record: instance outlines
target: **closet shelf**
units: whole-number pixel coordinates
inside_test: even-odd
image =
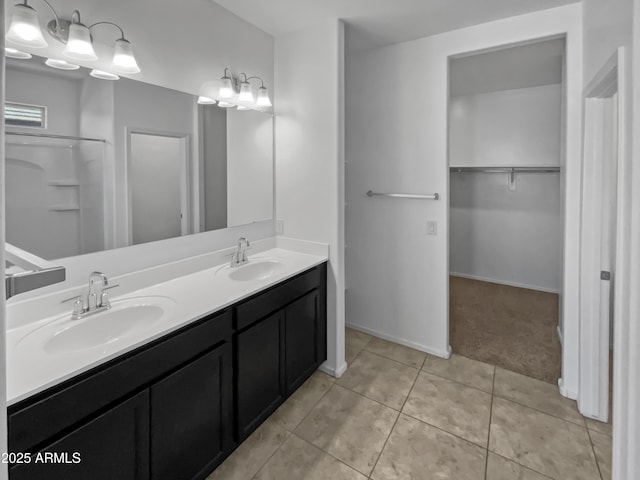
[[[450,166],[450,171],[457,173],[473,172],[480,173],[504,173],[508,174],[521,173],[556,173],[561,171],[560,166],[536,166],[532,167],[522,166]]]
[[[78,181],[76,180],[71,179],[69,180],[64,180],[52,181],[48,182],[49,187],[50,186],[57,187],[76,187],[80,185]]]
[[[80,209],[79,205],[75,204],[60,204],[56,205],[51,205],[49,208],[50,211],[60,211],[58,212],[67,211],[76,211],[80,210]]]

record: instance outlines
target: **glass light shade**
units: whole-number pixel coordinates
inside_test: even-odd
[[[219,91],[218,94],[220,98],[226,98],[224,99],[232,98],[234,93],[232,82],[230,77],[225,76],[221,78]]]
[[[118,73],[129,74],[133,74],[140,73],[141,70],[138,65],[134,55],[131,43],[124,39],[120,39],[116,41],[114,55],[112,63],[112,69]]]
[[[198,104],[205,105],[211,105],[216,103],[216,100],[205,96],[199,96],[197,102]]]
[[[260,107],[271,107],[272,105],[271,101],[270,101],[266,87],[260,87],[258,91],[256,105]]]
[[[253,102],[254,99],[250,84],[247,82],[242,82],[241,85],[239,97],[239,100],[245,102]]]
[[[86,61],[94,61],[98,58],[94,50],[89,30],[85,25],[78,23],[72,23],[69,27],[69,34],[67,43],[62,53],[67,57],[75,60]]]
[[[62,70],[76,70],[80,68],[78,65],[72,64],[67,62],[63,60],[49,58],[45,62],[46,65],[50,67]]]
[[[88,74],[92,77],[104,80],[115,81],[115,80],[119,80],[119,76],[115,74],[100,70],[94,69]]]
[[[243,111],[250,110],[250,107],[246,106],[238,105],[237,108],[237,110]]]
[[[230,108],[235,106],[234,104],[226,102],[220,101],[219,100],[218,105],[219,107],[224,108]]]
[[[18,4],[13,7],[12,20],[6,36],[7,40],[18,45],[36,48],[46,48],[48,44],[43,36],[36,10],[27,5]]]
[[[10,58],[19,59],[28,59],[32,58],[32,55],[28,53],[15,49],[7,47],[6,49],[5,47],[5,56]]]

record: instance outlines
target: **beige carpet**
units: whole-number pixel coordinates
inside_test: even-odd
[[[555,294],[450,276],[450,342],[453,352],[464,356],[491,364],[551,383],[556,383],[561,374],[561,347],[557,333],[559,296]]]

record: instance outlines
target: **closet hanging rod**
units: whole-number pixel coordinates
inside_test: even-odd
[[[471,173],[475,172],[480,173],[505,173],[509,174],[516,173],[556,173],[561,171],[560,167],[461,167],[451,166],[449,171],[457,173],[463,173],[467,172]]]
[[[69,136],[61,135],[50,134],[36,133],[16,132],[6,131],[5,133],[6,135],[19,136],[30,137],[43,138],[60,139],[64,140],[85,141],[99,142],[106,143],[105,139],[90,138],[84,137]]]
[[[429,200],[439,200],[440,197],[438,193],[422,195],[413,194],[391,193],[378,193],[370,190],[366,193],[368,197],[378,196],[394,198],[418,199]]]

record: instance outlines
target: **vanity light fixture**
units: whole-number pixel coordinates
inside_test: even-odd
[[[45,62],[46,65],[50,67],[62,70],[78,70],[80,67],[77,65],[69,63],[64,60],[48,58]]]
[[[32,58],[32,55],[26,52],[21,51],[13,48],[7,47],[5,49],[5,56],[10,58],[19,59],[23,59],[23,60]]]
[[[198,104],[205,105],[211,105],[216,104],[216,100],[205,96],[199,96],[197,102]]]
[[[225,67],[224,73],[220,81],[220,86],[218,94],[220,98],[227,99],[232,98],[234,94],[234,79],[228,67]]]
[[[237,79],[235,78],[228,67],[225,67],[224,74],[220,81],[220,85],[217,97],[227,100],[233,99],[236,94],[239,105],[229,105],[232,106],[238,106],[240,110],[248,110],[255,106],[263,108],[272,106],[267,90],[261,77],[255,76],[248,77],[245,73],[240,73]],[[260,86],[257,92],[257,99],[254,99],[250,81],[255,79],[260,81]],[[228,105],[219,105],[226,108]],[[230,102],[221,102],[224,103],[232,103]]]
[[[93,46],[93,40],[91,34],[92,29],[100,25],[110,25],[118,29],[120,33],[120,38],[116,39],[114,46],[114,54],[111,66],[114,72],[124,74],[133,74],[140,73],[140,68],[135,58],[132,45],[125,37],[123,29],[118,25],[112,22],[103,21],[87,26],[81,22],[79,10],[74,10],[70,20],[60,18],[48,0],[42,0],[51,11],[54,18],[48,24],[48,32],[52,37],[65,45],[63,55],[68,58],[80,61],[94,61],[98,59]],[[16,4],[13,8],[11,24],[6,36],[7,41],[23,46],[34,48],[43,48],[49,46],[43,35],[36,10],[28,5],[28,0],[24,0],[23,3]]]
[[[108,80],[112,81],[119,80],[119,76],[115,74],[100,70],[94,69],[88,74],[92,77],[104,80]]]
[[[219,107],[224,108],[230,108],[236,106],[233,104],[228,102],[220,101],[219,100],[218,105]]]
[[[16,4],[13,8],[12,17],[9,29],[6,36],[7,40],[18,45],[34,48],[46,48],[48,44],[43,35],[40,25],[37,11],[28,5],[26,0],[21,4]],[[45,1],[50,8],[52,6]]]
[[[90,31],[89,27],[81,23],[80,18],[80,13],[77,11],[73,11],[71,23],[69,26],[67,42],[63,52],[66,57],[76,60],[83,61],[94,61],[98,59],[93,47]]]

